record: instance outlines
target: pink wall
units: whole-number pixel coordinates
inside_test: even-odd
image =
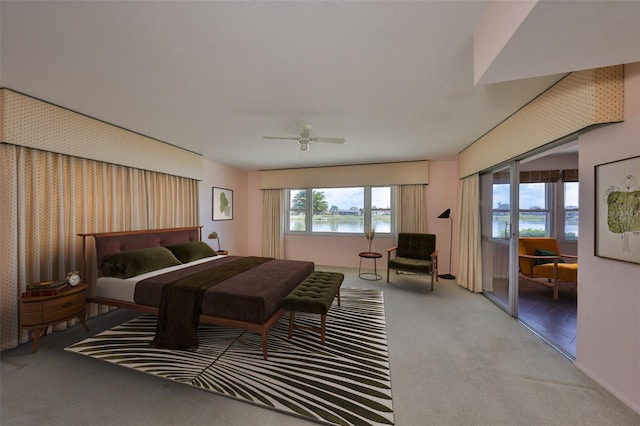
[[[202,227],[203,240],[216,249],[218,248],[216,240],[207,240],[206,236],[212,231],[218,232],[222,249],[230,250],[231,254],[247,255],[248,251],[247,245],[248,237],[247,224],[249,215],[247,189],[248,176],[246,172],[235,169],[207,159],[203,159],[203,179],[199,186],[200,214],[200,223]],[[233,220],[217,221],[212,220],[212,186],[233,190]]]
[[[457,161],[447,161],[445,162],[430,162],[430,184],[426,186],[428,219],[427,225],[429,232],[436,233],[441,256],[440,272],[449,270],[449,254],[450,220],[436,219],[439,214],[447,208],[451,208],[454,221],[457,207]],[[287,235],[285,239],[285,252],[288,259],[313,261],[318,265],[348,267],[358,267],[360,259],[358,253],[367,249],[367,243],[364,235],[360,237],[336,236],[327,237],[323,236],[299,236]],[[249,195],[248,206],[257,213],[252,213],[249,219],[248,226],[251,230],[249,240],[249,249],[251,254],[257,255],[261,254],[261,210],[262,200],[259,185],[258,173],[249,173]],[[390,238],[375,237],[373,244],[373,250],[384,253],[387,248],[393,246],[395,242]],[[378,269],[386,271],[386,259],[377,260]],[[372,261],[366,261],[363,267],[372,268]]]
[[[349,267],[358,267],[359,258],[358,253],[367,250],[367,242],[363,233],[362,237],[353,237],[341,236],[337,237],[315,236],[287,236],[285,239],[285,247],[286,257],[290,259],[303,260],[312,260],[318,265]],[[386,255],[385,250],[394,245],[392,238],[375,237],[372,246],[372,251],[383,253],[385,257],[376,261],[378,270],[386,270]],[[373,269],[373,261],[364,260],[362,268]]]
[[[594,166],[604,163],[640,155],[640,63],[625,65],[625,122],[594,129],[581,135],[579,141],[580,203],[579,274],[579,284],[577,338],[577,357],[575,365],[635,410],[640,413],[640,279],[640,265],[607,259],[594,256]],[[640,238],[638,234],[632,238]]]
[[[443,161],[441,162],[430,162],[430,183],[427,187],[427,207],[428,217],[427,226],[430,233],[435,233],[439,255],[439,273],[444,274],[450,272],[455,276],[456,254],[455,242],[457,238],[456,222],[458,218],[458,187],[459,183],[457,161]],[[438,219],[439,215],[444,212],[447,208],[451,208],[451,219]],[[451,235],[453,228],[453,246],[450,245]],[[451,253],[451,269],[449,259]]]

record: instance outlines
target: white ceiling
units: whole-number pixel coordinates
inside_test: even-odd
[[[489,1],[274,2],[270,1],[223,2],[85,1],[1,1],[0,6],[0,85],[198,153],[216,162],[247,170],[396,161],[454,159],[457,153],[572,70],[640,61],[640,1],[543,2],[536,5],[530,15],[509,40],[483,78],[497,83],[474,86],[473,35]],[[309,152],[300,152],[295,141],[264,140],[261,136],[297,136],[301,122],[312,124],[311,136],[347,138],[344,145],[313,143]],[[606,18],[612,14],[628,17],[620,23]],[[606,33],[606,37],[594,37],[591,30]],[[587,47],[580,34],[589,33]]]

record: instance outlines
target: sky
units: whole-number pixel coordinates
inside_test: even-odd
[[[325,198],[329,204],[329,207],[335,205],[342,210],[347,210],[353,207],[364,208],[364,189],[361,187],[356,187],[352,188],[324,188],[319,190],[325,193]],[[388,207],[390,203],[390,187],[382,187],[380,188],[372,188],[372,205],[381,208]]]
[[[544,191],[541,184],[520,184],[520,209],[528,209],[533,206],[544,207]],[[498,203],[509,204],[509,184],[494,184],[493,195],[493,208],[498,208]],[[565,195],[566,199],[565,205],[569,206],[579,206],[578,197],[578,184],[568,186],[573,190],[569,190]]]
[[[353,207],[363,208],[364,198],[364,191],[362,187],[355,187],[353,188],[324,188],[319,190],[324,192],[330,207],[334,205],[343,210],[347,210]],[[520,209],[528,209],[535,206],[545,208],[544,192],[543,185],[539,184],[520,184]],[[372,205],[381,208],[389,206],[390,194],[389,187],[372,188]],[[509,184],[494,184],[493,208],[497,208],[499,203],[509,204]],[[578,184],[573,185],[568,185],[573,188],[565,194],[567,206],[578,206]]]

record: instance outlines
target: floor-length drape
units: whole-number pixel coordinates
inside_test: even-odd
[[[425,186],[420,184],[413,185],[399,185],[397,188],[397,202],[396,206],[397,214],[397,226],[398,232],[427,233],[427,218],[426,203]]]
[[[3,350],[28,341],[27,331],[19,329],[18,297],[29,283],[52,279],[63,279],[69,271],[82,270],[82,240],[76,234],[198,225],[198,182],[192,179],[173,176],[2,143],[0,147],[0,166],[2,181],[1,260],[2,280],[0,284],[2,346]],[[89,315],[94,316],[110,308],[90,304]],[[88,269],[83,279],[91,285],[95,279],[95,267]],[[95,265],[95,252],[90,250],[90,255],[91,265]],[[68,324],[59,324],[54,329],[64,329]]]
[[[0,216],[0,334],[1,338],[0,350],[8,349],[17,345],[18,341],[18,306],[17,302],[19,290],[16,284],[18,280],[18,229],[19,225],[18,210],[18,190],[15,179],[17,174],[16,149],[12,146],[0,144],[0,197],[1,201]]]
[[[281,189],[268,189],[262,191],[263,195],[263,210],[262,215],[263,219],[262,240],[262,256],[283,259],[285,255],[284,235],[285,231],[285,217],[286,209],[285,205],[286,195],[285,190]]]
[[[459,285],[474,292],[482,292],[481,236],[480,207],[480,193],[479,174],[474,174],[462,180],[461,190],[460,188],[458,203],[459,207],[458,223],[457,260],[457,281]]]

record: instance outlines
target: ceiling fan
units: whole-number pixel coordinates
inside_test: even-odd
[[[283,137],[263,136],[264,139],[294,140],[298,142],[300,146],[300,151],[305,151],[309,150],[310,144],[312,142],[318,142],[340,144],[344,143],[346,139],[340,138],[330,138],[314,137],[310,137],[311,126],[307,124],[303,125],[303,129],[298,137]]]

